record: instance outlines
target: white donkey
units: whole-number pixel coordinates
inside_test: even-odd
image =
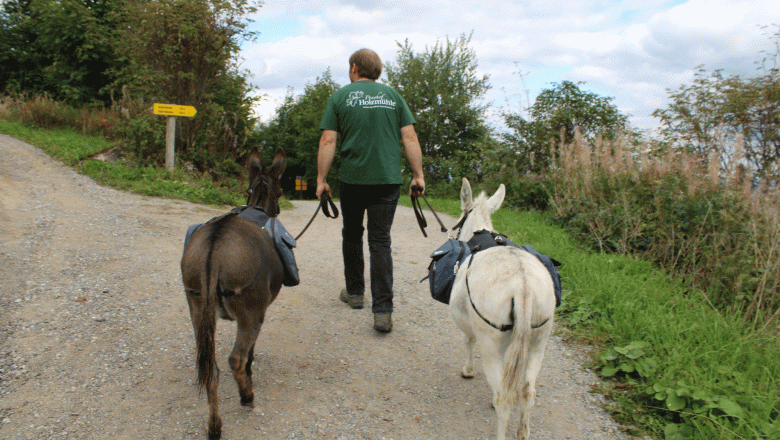
[[[556,302],[552,277],[538,258],[522,249],[511,246],[497,246],[478,252],[462,262],[454,282],[449,309],[456,324],[465,334],[467,360],[461,374],[465,378],[474,378],[473,351],[475,341],[480,350],[486,378],[493,391],[493,405],[497,414],[497,440],[505,440],[509,417],[516,404],[520,406],[520,423],[516,437],[524,440],[530,437],[529,412],[535,401],[535,381],[540,369],[546,344],[552,328]],[[500,208],[505,196],[505,186],[501,184],[495,194],[488,199],[483,192],[474,200],[469,181],[464,178],[461,193],[462,222],[457,239],[467,241],[479,230],[493,231],[491,214]]]

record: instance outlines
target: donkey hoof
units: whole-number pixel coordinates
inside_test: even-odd
[[[254,399],[254,395],[253,394],[247,397],[241,397],[241,405],[246,407],[253,408],[254,406],[254,402],[253,404]]]
[[[475,376],[474,372],[472,371],[474,370],[470,371],[464,369],[461,373],[461,377],[467,379],[473,379]]]
[[[210,440],[217,440],[221,438],[222,428],[222,422],[219,416],[212,416],[209,422],[208,431],[208,436]]]

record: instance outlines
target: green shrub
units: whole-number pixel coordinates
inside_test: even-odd
[[[528,177],[499,183],[504,183],[507,191],[505,199],[504,206],[522,209],[527,209],[546,210],[549,205],[549,195],[547,189],[550,185],[548,180],[540,177]]]
[[[780,309],[780,230],[777,219],[778,195],[773,188],[753,188],[733,178],[728,184],[721,183],[719,176],[685,155],[664,156],[652,161],[639,162],[631,152],[614,152],[612,157],[594,159],[597,155],[586,146],[570,145],[561,154],[561,166],[550,178],[550,206],[555,219],[579,240],[590,248],[603,252],[631,255],[656,263],[670,274],[685,279],[691,285],[705,290],[709,301],[718,309],[738,314],[746,321],[750,320],[758,328],[770,328]]]

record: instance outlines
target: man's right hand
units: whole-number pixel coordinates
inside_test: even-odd
[[[410,196],[419,197],[425,192],[425,183],[423,177],[413,178],[410,184],[410,188],[409,193]]]
[[[319,199],[321,199],[322,194],[326,192],[330,193],[330,188],[328,184],[325,182],[317,183],[316,196]]]

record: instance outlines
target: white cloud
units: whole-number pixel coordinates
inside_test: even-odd
[[[338,17],[346,21],[361,23],[367,25],[371,24],[380,16],[384,14],[377,10],[370,12],[365,12],[352,5],[347,6],[338,10]]]
[[[724,69],[729,73],[749,74],[755,71],[754,62],[761,59],[761,50],[772,50],[770,41],[759,26],[780,23],[780,3],[776,0],[691,0],[669,8],[665,0],[629,0],[618,2],[576,1],[552,2],[539,0],[511,1],[488,0],[470,4],[456,4],[445,0],[401,1],[279,0],[263,6],[256,15],[263,20],[278,18],[282,25],[295,26],[295,36],[285,36],[283,29],[274,30],[280,37],[244,47],[245,67],[251,71],[261,91],[281,99],[290,85],[298,92],[329,68],[336,83],[347,84],[347,59],[352,52],[363,47],[375,49],[386,63],[392,63],[398,53],[396,42],[409,41],[417,53],[448,37],[452,40],[463,34],[473,34],[470,46],[476,52],[480,74],[489,74],[492,88],[487,98],[499,106],[514,105],[517,110],[544,88],[564,80],[586,81],[589,89],[614,98],[619,108],[632,114],[632,123],[644,126],[653,125],[651,112],[666,105],[666,88],[675,89],[691,79],[697,65],[703,64],[709,70]]]
[[[709,32],[714,32],[733,29],[742,23],[745,16],[749,10],[748,4],[730,1],[720,0],[692,0],[688,2],[672,8],[665,15],[670,23],[682,29],[691,28],[702,30]]]

